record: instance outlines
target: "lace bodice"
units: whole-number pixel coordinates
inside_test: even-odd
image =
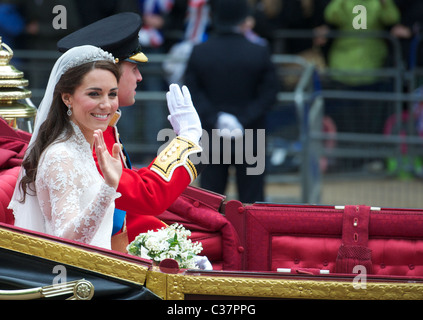
[[[97,169],[92,155],[92,151],[89,144],[78,127],[72,123],[75,133],[68,141],[54,143],[45,150],[40,160],[36,181],[37,198],[45,220],[46,233],[61,237],[94,245],[109,248],[113,223],[114,201],[119,195],[114,189],[106,184]]]

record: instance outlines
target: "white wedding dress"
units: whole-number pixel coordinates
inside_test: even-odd
[[[110,249],[113,224],[114,200],[121,195],[113,188],[107,185],[98,171],[93,158],[90,146],[78,126],[71,122],[75,132],[69,140],[56,142],[48,147],[42,154],[38,167],[38,171],[35,183],[37,192],[37,197],[44,223],[43,230],[37,230],[56,236]],[[11,206],[15,211],[16,222],[19,227],[19,211],[12,203]]]
[[[38,232],[45,233],[105,248],[111,248],[111,239],[113,224],[114,200],[121,195],[113,188],[107,185],[98,171],[94,161],[91,148],[78,126],[71,121],[75,133],[66,141],[58,139],[44,150],[39,161],[35,185],[30,186],[24,202],[20,202],[23,198],[20,182],[26,171],[22,166],[9,207],[14,213],[16,226]],[[56,86],[64,73],[71,68],[90,62],[105,60],[115,62],[114,56],[94,46],[85,45],[72,48],[59,57],[52,69],[44,96],[38,108],[31,139],[26,153],[29,153],[38,137],[38,132],[50,113]]]

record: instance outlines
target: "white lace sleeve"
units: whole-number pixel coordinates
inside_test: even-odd
[[[40,206],[46,219],[46,224],[49,231],[53,235],[85,243],[89,243],[94,236],[108,208],[112,205],[115,198],[119,196],[115,189],[107,185],[97,172],[95,166],[93,171],[90,165],[80,159],[71,157],[68,151],[62,148],[48,153],[40,164],[37,176],[37,190]]]

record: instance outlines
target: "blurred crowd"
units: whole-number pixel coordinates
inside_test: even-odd
[[[316,63],[319,68],[328,68],[332,70],[365,72],[397,63],[394,59],[390,42],[385,38],[338,37],[329,35],[331,31],[353,32],[358,31],[353,22],[369,31],[381,31],[396,39],[401,45],[402,62],[405,67],[412,67],[420,63],[422,55],[418,46],[423,18],[423,1],[418,0],[249,0],[251,5],[251,19],[250,30],[246,34],[253,42],[269,44],[273,53],[299,55]],[[28,0],[2,0],[0,4],[0,34],[4,42],[16,49],[41,50],[56,50],[56,42],[67,34],[102,18],[119,12],[130,11],[139,13],[143,20],[143,25],[139,33],[140,42],[146,55],[156,53],[170,53],[177,48],[179,55],[184,54],[184,49],[176,46],[181,43],[189,43],[194,44],[205,41],[214,28],[212,16],[213,0]],[[382,90],[387,89],[374,75],[341,75],[333,74],[330,83],[331,87],[343,90],[355,89],[366,91]],[[337,102],[335,114],[329,101],[327,111],[339,126],[349,131],[357,131],[358,124],[351,120],[351,115],[339,111],[350,107],[347,101]],[[146,64],[144,71],[156,76],[143,77],[143,90],[152,90],[165,88],[166,84],[161,77],[163,69],[153,64]],[[52,11],[57,4],[66,7],[66,21],[59,21],[66,24],[66,29],[53,29],[52,20],[58,15]],[[42,88],[45,83],[39,83],[39,77],[30,80],[32,87]],[[376,128],[376,132],[380,132],[386,113],[380,123],[367,126]],[[42,70],[42,62],[36,61],[31,70]],[[295,36],[295,31],[309,31],[311,34]],[[155,123],[154,119],[160,118],[159,114],[152,114],[152,121],[146,121],[147,124]],[[362,113],[357,107],[355,112],[358,122]],[[378,117],[368,116],[373,120]],[[190,54],[187,48],[185,54]],[[173,72],[177,73],[175,65]]]
[[[2,0],[0,4],[0,34],[5,42],[18,49],[30,49],[55,50],[57,40],[77,29],[112,14],[125,11],[135,11],[143,17],[143,26],[140,32],[140,40],[145,49],[168,52],[174,44],[182,40],[204,41],[213,27],[211,16],[212,0],[59,0]],[[366,10],[366,26],[368,30],[381,30],[388,31],[394,36],[402,41],[406,60],[409,56],[409,44],[404,43],[419,35],[423,18],[423,2],[418,0],[251,0],[252,31],[259,37],[266,39],[276,53],[306,54],[307,50],[318,47],[326,47],[323,58],[330,63],[331,57],[328,52],[334,41],[325,37],[328,30],[353,30],[352,20],[361,12],[353,11],[353,7],[364,6]],[[315,37],[286,38],[283,47],[276,45],[275,34],[276,30],[313,30]],[[67,13],[66,29],[53,29],[52,22],[56,14],[51,10],[58,5],[65,6]],[[367,60],[373,60],[369,56]],[[381,58],[376,56],[374,60]]]

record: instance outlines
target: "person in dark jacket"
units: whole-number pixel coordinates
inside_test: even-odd
[[[238,190],[238,197],[240,201],[249,203],[257,201],[264,201],[265,123],[266,112],[274,105],[279,85],[269,47],[261,42],[256,43],[248,36],[251,25],[245,30],[250,17],[248,3],[244,0],[217,0],[212,2],[213,32],[207,41],[195,46],[189,59],[185,75],[185,82],[190,88],[192,98],[195,102],[204,129],[208,134],[208,140],[203,136],[203,149],[209,151],[208,165],[201,175],[201,187],[219,193],[224,194],[227,184],[229,167],[234,166],[236,170],[236,178]]]

